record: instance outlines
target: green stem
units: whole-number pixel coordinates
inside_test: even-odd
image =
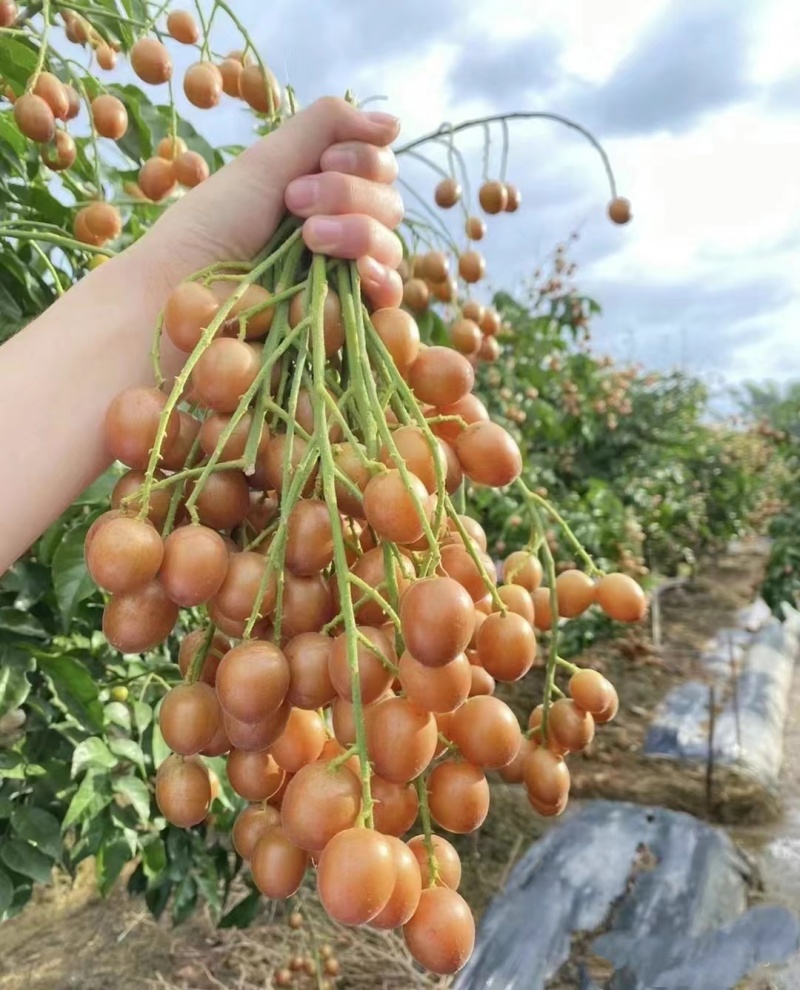
[[[36,84],[39,76],[44,68],[48,45],[47,44],[50,27],[50,0],[42,0],[41,11],[44,23],[40,38],[39,49],[35,68],[27,83],[26,91],[31,92]]]
[[[207,655],[212,643],[216,628],[210,621],[202,642],[195,655],[192,659],[187,670],[185,681],[190,684],[197,682],[200,678]]]
[[[433,844],[433,835],[431,818],[428,801],[426,780],[421,774],[414,782],[419,802],[420,816],[423,828],[424,840],[427,854],[430,880],[429,886],[433,887],[438,883],[440,874]]]
[[[550,595],[551,623],[549,649],[546,667],[542,722],[541,726],[543,739],[547,742],[549,714],[558,663],[558,633],[559,617],[555,562],[546,538],[542,543],[542,548]],[[538,516],[538,523],[541,533],[545,532],[543,522]]]

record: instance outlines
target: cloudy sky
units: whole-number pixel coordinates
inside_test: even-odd
[[[279,78],[294,85],[302,102],[352,87],[359,97],[385,95],[383,107],[403,118],[403,141],[434,129],[439,123],[512,110],[552,110],[588,126],[609,152],[621,193],[631,199],[636,220],[626,228],[613,227],[604,216],[609,191],[600,159],[588,143],[575,133],[544,120],[513,124],[508,178],[523,190],[523,207],[517,214],[491,218],[485,247],[492,284],[513,289],[573,229],[581,232],[573,254],[581,269],[580,287],[599,300],[605,313],[596,326],[597,348],[661,368],[679,364],[717,384],[747,377],[800,377],[800,350],[795,345],[800,325],[800,7],[796,0],[544,0],[520,4],[518,0],[406,0],[402,3],[316,0],[240,0],[235,8]],[[223,114],[194,114],[199,127],[214,138],[248,137],[249,121],[231,102]],[[482,133],[460,138],[476,186],[482,172]],[[407,160],[402,170],[423,196],[430,199],[436,175]],[[491,145],[490,172],[499,168],[500,131]],[[431,155],[446,165],[443,151]]]

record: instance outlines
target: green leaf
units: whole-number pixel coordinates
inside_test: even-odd
[[[60,858],[62,847],[60,823],[54,816],[40,808],[25,806],[21,806],[16,808],[11,817],[11,825],[19,837],[33,844],[44,853],[56,859]]]
[[[130,126],[127,133],[117,142],[122,151],[137,163],[153,156],[153,133],[151,128],[153,120],[158,118],[158,114],[143,92],[138,87],[131,85],[109,87],[124,103],[128,112]]]
[[[0,630],[5,630],[19,636],[35,638],[47,638],[47,632],[39,621],[31,614],[12,607],[2,607],[0,611]]]
[[[116,725],[130,732],[131,724],[131,713],[128,706],[120,702],[109,702],[104,707],[104,714],[106,723]]]
[[[126,864],[130,861],[131,855],[130,847],[124,839],[115,838],[103,842],[98,851],[95,862],[96,876],[100,892],[103,897],[107,896],[116,882]]]
[[[49,678],[55,701],[59,704],[83,727],[90,731],[101,732],[103,727],[103,714],[102,705],[99,699],[97,683],[83,663],[68,654],[56,657],[45,654],[37,655],[39,669]]]
[[[81,526],[71,530],[66,534],[53,555],[52,571],[54,590],[61,613],[65,631],[69,630],[69,625],[78,604],[95,593],[96,588],[86,568],[84,558],[84,542],[87,528]]]
[[[164,882],[155,887],[148,889],[145,895],[145,901],[149,910],[154,917],[158,919],[166,907],[174,885],[170,882]]]
[[[101,811],[110,804],[113,799],[109,775],[102,772],[93,772],[89,771],[84,777],[68,808],[61,828],[66,829],[86,819],[92,819]]]
[[[27,653],[15,647],[10,647],[0,643],[0,716],[19,708],[27,698],[31,688],[27,675],[35,666],[34,658]]]
[[[14,897],[14,886],[11,880],[5,872],[0,870],[0,918],[4,915],[11,905]]]
[[[106,743],[98,737],[91,737],[78,744],[73,753],[71,770],[72,776],[77,777],[84,769],[112,769],[117,766],[118,760],[113,754]]]
[[[262,897],[258,891],[253,891],[223,916],[219,923],[220,928],[246,928],[254,921],[262,904]]]
[[[22,758],[18,753],[7,750],[0,750],[0,777],[6,776],[5,771],[15,770],[22,762]]]
[[[30,843],[18,839],[5,840],[0,847],[0,857],[6,865],[13,871],[29,878],[40,884],[46,884],[50,882],[53,865],[53,859]]]
[[[27,142],[25,138],[19,130],[14,121],[12,111],[0,113],[0,147],[13,150],[20,162],[26,157],[27,147]]]
[[[171,751],[165,742],[158,723],[154,721],[152,731],[152,739],[151,750],[155,769],[157,769],[171,753]]]
[[[132,702],[133,719],[138,733],[141,736],[153,720],[153,710],[151,706],[144,702],[136,700]]]
[[[73,505],[82,506],[102,507],[105,512],[113,489],[120,476],[118,471],[111,469],[102,475],[91,485],[74,501]]]
[[[113,788],[114,792],[130,803],[143,823],[148,823],[150,819],[150,810],[151,806],[150,793],[145,783],[137,777],[116,777],[113,782]]]
[[[197,904],[198,892],[196,883],[192,876],[185,876],[176,888],[172,908],[172,919],[174,924],[178,925],[185,921],[193,912]]]
[[[109,747],[112,753],[121,760],[123,760],[134,763],[141,768],[143,775],[145,771],[144,762],[144,755],[141,748],[138,743],[131,739],[127,738],[118,738],[109,740]]]
[[[4,35],[0,50],[0,75],[13,84],[16,92],[22,92],[30,75],[36,70],[37,58],[36,51],[30,42]]]
[[[141,853],[143,866],[148,877],[152,878],[161,876],[167,865],[167,860],[166,849],[163,841],[159,836],[155,836],[142,847]]]

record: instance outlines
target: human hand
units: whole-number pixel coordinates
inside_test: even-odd
[[[172,206],[137,245],[157,278],[167,280],[170,288],[201,268],[225,260],[248,260],[261,250],[276,228],[286,209],[304,220],[303,237],[310,250],[357,261],[364,289],[376,307],[397,306],[402,299],[402,285],[396,270],[402,257],[401,243],[393,231],[403,217],[402,199],[392,185],[397,175],[397,163],[389,146],[399,133],[399,122],[388,114],[363,112],[338,98],[322,98],[281,125]]]

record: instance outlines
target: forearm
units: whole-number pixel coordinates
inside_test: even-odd
[[[110,463],[103,442],[103,422],[107,406],[115,395],[127,386],[154,382],[149,353],[155,321],[169,287],[136,246],[81,280],[40,317],[0,348],[0,401],[3,410],[2,463],[0,470],[0,574],[5,571]]]

